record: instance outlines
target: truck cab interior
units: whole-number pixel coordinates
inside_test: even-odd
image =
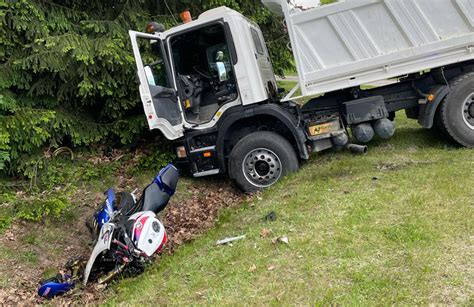
[[[178,87],[178,91],[187,122],[201,124],[210,121],[222,105],[234,101],[238,96],[235,76],[229,48],[226,38],[224,26],[221,22],[217,22],[187,31],[171,37],[170,41],[172,62]]]

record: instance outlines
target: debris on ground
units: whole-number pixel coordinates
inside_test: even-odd
[[[268,271],[272,271],[277,267],[275,265],[271,265],[267,268]]]
[[[263,228],[260,233],[260,235],[262,238],[266,238],[272,231],[266,228]]]
[[[265,216],[265,220],[268,221],[275,221],[277,218],[277,216],[275,212],[273,211],[269,213]]]
[[[242,236],[231,237],[216,241],[216,245],[223,245],[232,242],[244,239],[247,236],[243,235],[240,235]]]
[[[289,244],[289,240],[287,236],[282,236],[272,239],[272,243],[275,244],[279,243],[284,244]]]
[[[256,271],[257,268],[255,264],[253,264],[248,270],[248,272],[252,273]]]

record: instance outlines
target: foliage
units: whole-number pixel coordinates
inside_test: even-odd
[[[4,193],[0,195],[0,232],[8,228],[15,219],[22,219],[28,221],[35,221],[35,222],[43,220],[47,217],[50,218],[59,218],[70,206],[70,201],[68,198],[68,193],[64,193],[64,191],[55,191],[48,193],[43,193],[40,195],[20,196],[9,193]]]
[[[154,151],[150,153],[141,157],[138,162],[138,169],[141,170],[151,170],[160,169],[167,165],[167,164],[171,162],[174,157],[171,153],[164,151]]]
[[[96,143],[132,143],[142,136],[146,126],[136,84],[135,64],[128,35],[128,29],[142,30],[147,22],[153,19],[164,23],[169,27],[177,24],[177,13],[188,6],[195,16],[208,9],[224,5],[239,11],[261,26],[266,38],[276,73],[283,74],[283,70],[293,68],[291,52],[286,48],[288,40],[281,18],[274,16],[258,1],[237,0],[159,1],[141,0],[137,1],[121,0],[92,1],[64,0],[8,0],[0,3],[0,170],[31,177],[45,163],[42,159],[45,149],[60,146],[80,146]]]
[[[12,221],[19,219],[35,222],[53,218],[61,218],[63,221],[67,217],[67,213],[73,208],[71,203],[76,203],[80,200],[74,198],[78,190],[82,188],[88,189],[92,185],[99,190],[104,190],[109,186],[113,185],[114,178],[114,174],[119,166],[118,162],[111,162],[95,163],[82,157],[72,160],[71,159],[58,157],[53,159],[41,159],[42,163],[42,167],[38,172],[36,176],[36,184],[29,193],[19,192],[20,193],[6,192],[0,195],[0,231],[9,227]]]
[[[69,205],[69,201],[65,195],[56,195],[58,196],[49,197],[46,199],[38,199],[36,198],[30,201],[20,201],[15,203],[16,217],[24,220],[31,221],[41,221],[44,217],[49,216],[59,218],[68,205]]]
[[[40,159],[44,145],[54,147],[64,143],[77,146],[118,138],[122,143],[130,142],[143,132],[145,124],[142,116],[138,122],[136,117],[141,111],[135,84],[135,68],[127,31],[131,29],[142,28],[148,17],[143,1],[86,1],[64,0],[51,1],[33,0],[0,2],[0,170],[7,168],[11,172],[20,172],[29,176],[33,165],[41,164]]]
[[[2,208],[0,208],[0,232],[8,228],[15,219],[21,219],[27,221],[32,221],[36,222],[44,220],[46,218],[60,218],[70,207],[70,199],[68,199],[68,193],[64,193],[52,192],[54,193],[44,194],[40,196],[18,197],[14,197],[11,195],[6,194],[2,195],[12,198],[10,202],[2,202]]]
[[[13,215],[11,212],[12,203],[16,200],[15,195],[11,193],[3,193],[1,194],[0,195],[0,232],[4,229],[8,228],[10,226],[13,219]]]
[[[78,186],[82,184],[101,186],[104,190],[105,188],[104,180],[108,184],[118,167],[118,162],[111,162],[96,164],[93,163],[84,159],[76,159],[72,161],[65,158],[62,159],[58,158],[53,160],[47,160],[42,170],[38,173],[37,182],[37,187],[42,190],[50,190],[56,187],[62,187],[70,185],[74,186]]]

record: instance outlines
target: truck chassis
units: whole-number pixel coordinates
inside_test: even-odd
[[[357,152],[365,152],[365,147],[350,146],[345,136],[347,128],[353,131],[359,126],[369,124],[373,127],[379,120],[387,118],[393,121],[398,110],[405,110],[408,118],[416,119],[422,127],[435,130],[464,146],[474,147],[474,138],[455,130],[456,122],[463,121],[472,122],[474,118],[474,109],[472,101],[474,94],[474,60],[435,69],[421,74],[414,74],[401,77],[395,84],[364,90],[357,87],[333,92],[311,100],[302,106],[290,101],[286,102],[271,100],[254,105],[233,107],[224,114],[216,127],[204,131],[198,130],[186,132],[185,137],[174,142],[176,148],[184,147],[188,155],[177,160],[182,170],[188,171],[196,177],[220,173],[229,175],[245,191],[251,191],[271,185],[282,176],[298,168],[297,162],[292,161],[287,155],[298,157],[298,161],[307,160],[312,152],[318,152],[332,147],[341,148],[345,147]],[[469,86],[471,90],[465,98],[465,103],[461,106],[456,107],[450,98]],[[264,161],[257,157],[255,167],[249,167],[245,163],[245,157],[254,150],[258,157],[259,149]],[[282,159],[289,160],[287,169],[273,169],[271,163]],[[315,137],[312,128],[316,126],[328,129],[328,132],[319,132]],[[452,108],[458,108],[458,117],[447,114]],[[386,134],[381,131],[379,137],[388,138],[393,135],[393,130]],[[240,153],[240,147],[249,147],[248,152]],[[257,145],[246,144],[258,140]],[[249,179],[255,175],[256,180]],[[281,151],[280,156],[275,151]]]

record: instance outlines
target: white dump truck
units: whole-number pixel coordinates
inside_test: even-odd
[[[286,97],[281,98],[263,36],[257,25],[236,11],[222,6],[205,12],[192,21],[188,12],[182,13],[184,23],[167,30],[159,23],[150,23],[145,33],[129,31],[140,82],[139,90],[150,129],[160,130],[166,138],[173,141],[179,167],[197,177],[227,173],[243,191],[253,191],[271,186],[287,173],[297,170],[301,161],[308,159],[311,153],[334,148],[345,148],[355,152],[365,152],[367,143],[375,137],[387,139],[396,131],[393,122],[397,111],[405,110],[408,117],[417,120],[422,127],[436,130],[463,146],[474,147],[474,0],[347,0],[312,8],[296,6],[289,0],[262,0],[266,6],[285,20],[300,82]],[[389,79],[388,85],[366,89],[360,85]],[[302,106],[293,101],[304,96],[308,101]]]

